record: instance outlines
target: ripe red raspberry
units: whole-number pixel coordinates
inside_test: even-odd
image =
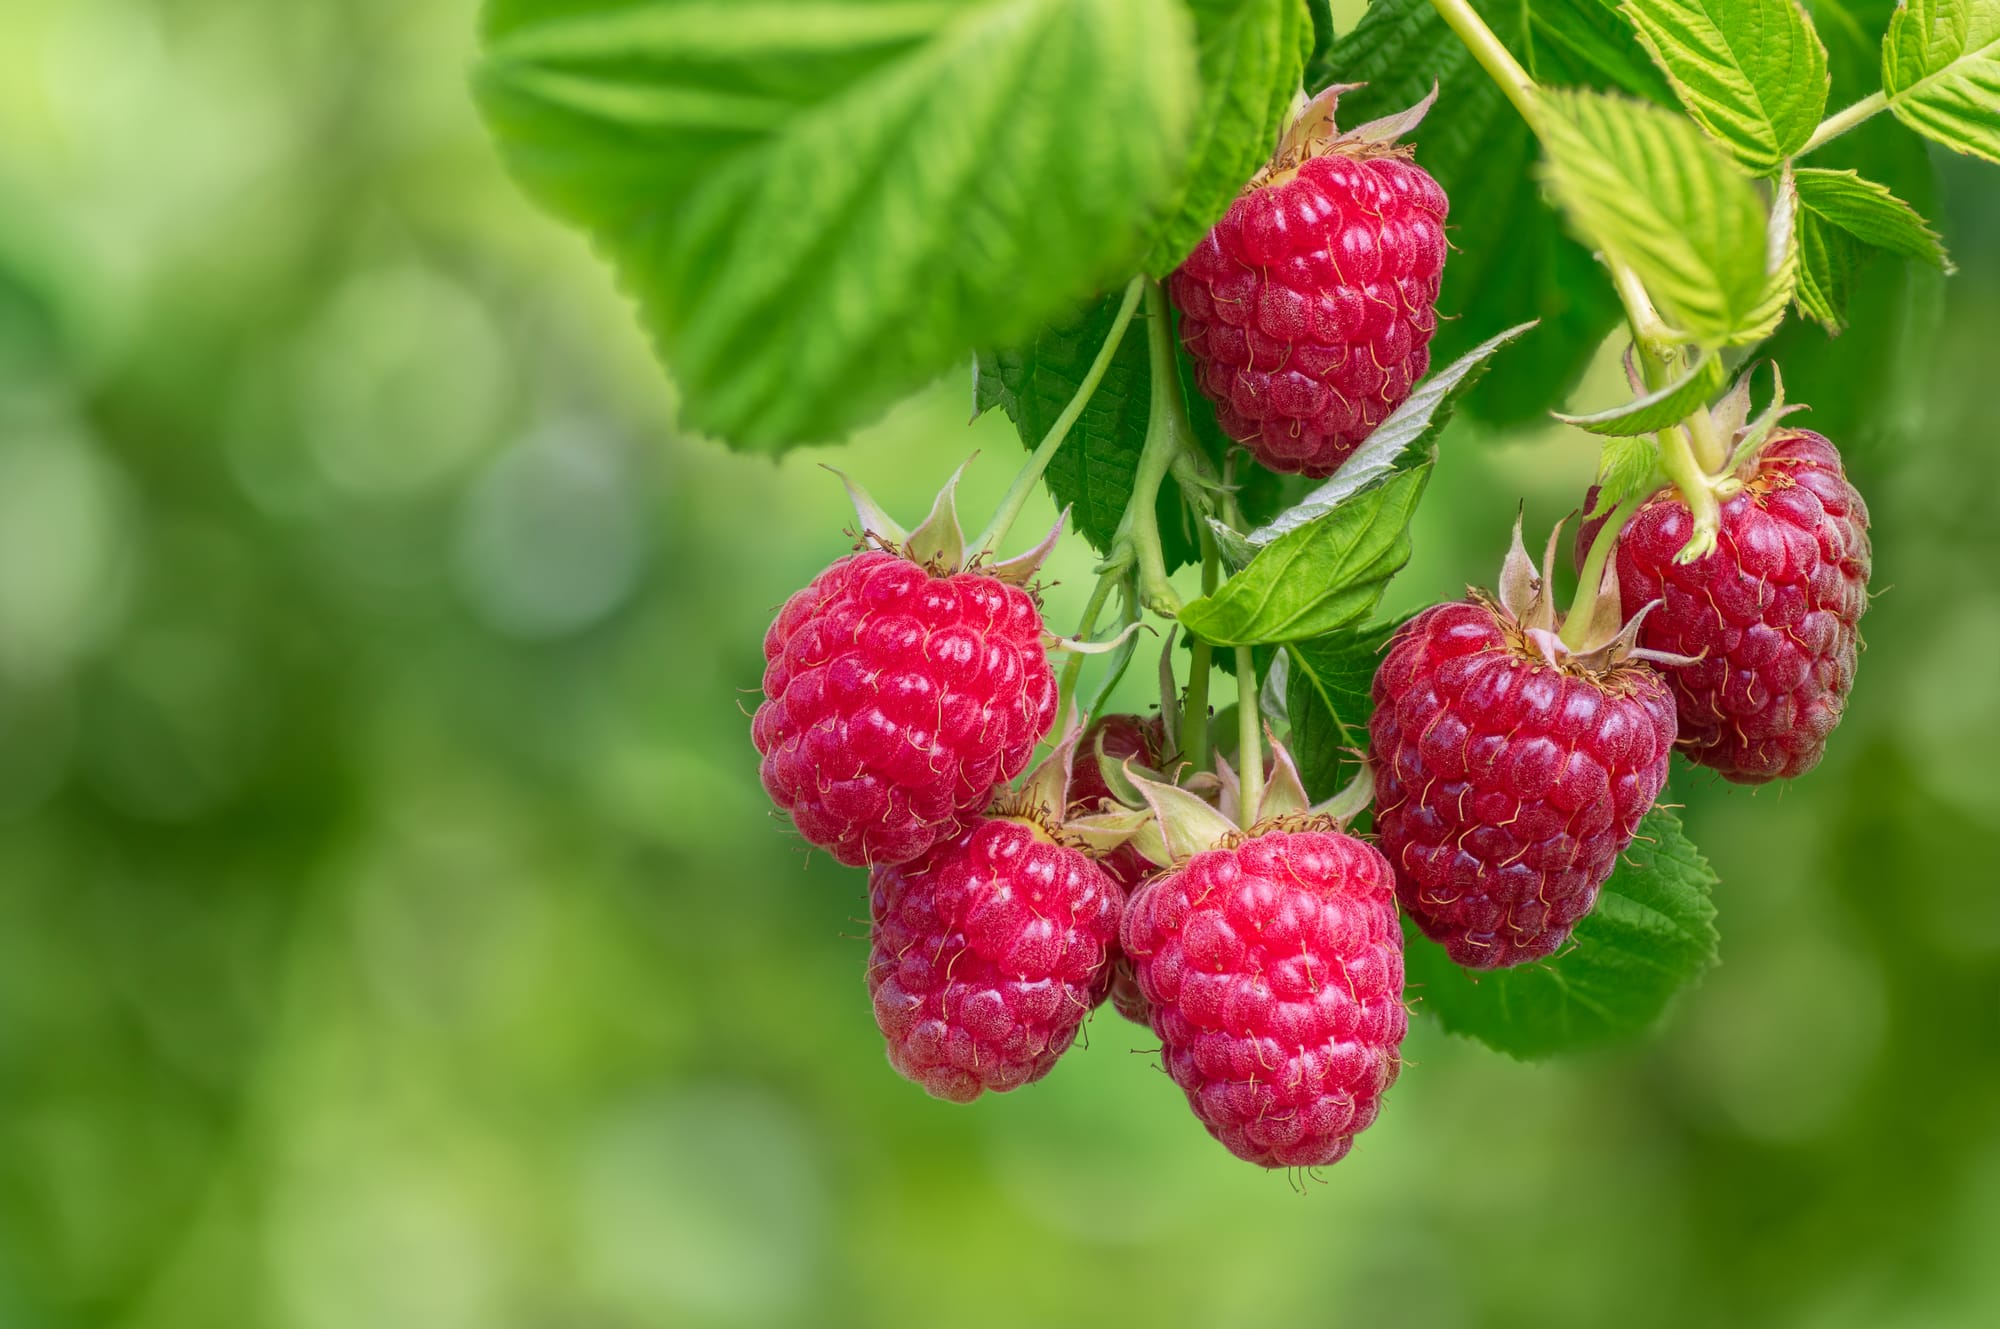
[[[1717,548],[1689,565],[1673,561],[1692,533],[1691,512],[1672,490],[1655,497],[1637,512],[1619,537],[1617,567],[1627,613],[1655,599],[1661,601],[1641,626],[1641,643],[1702,659],[1664,672],[1679,708],[1679,745],[1688,758],[1742,784],[1798,776],[1817,764],[1842,713],[1855,677],[1859,620],[1866,608],[1871,559],[1866,503],[1845,478],[1838,453],[1825,437],[1802,431],[1779,436],[1762,451],[1741,490],[1722,503]]]
[[[1223,430],[1271,470],[1320,477],[1331,474],[1407,395],[1429,368],[1429,343],[1437,325],[1436,304],[1446,252],[1447,196],[1434,179],[1399,150],[1378,142],[1333,140],[1293,163],[1282,151],[1267,179],[1255,180],[1170,278],[1170,292],[1180,314],[1180,335]]]
[[[836,562],[784,605],[765,638],[764,696],[752,724],[765,789],[805,838],[848,865],[905,863],[959,830],[988,804],[995,789],[1020,773],[1053,720],[1058,690],[1042,644],[1043,621],[1029,594],[994,577],[971,572],[937,575],[897,554],[871,549]]]
[[[1091,811],[1114,800],[1097,760],[1099,751],[1113,759],[1133,758],[1144,767],[1157,769],[1164,757],[1164,725],[1159,716],[1144,718],[1129,714],[1111,714],[1098,719],[1085,731],[1079,746],[1070,786],[1072,804]],[[1129,958],[1114,946],[1109,997],[1118,1014],[1139,1025],[1150,1025],[1150,1008],[1136,982]],[[1096,860],[1128,897],[1158,870],[1128,842]]]
[[[1375,826],[1381,847],[1396,870],[1398,899],[1423,930],[1466,968],[1494,968],[1540,959],[1557,951],[1587,912],[1666,780],[1676,724],[1667,684],[1649,667],[1630,660],[1603,670],[1578,662],[1552,663],[1510,612],[1476,599],[1433,606],[1400,629],[1373,682],[1372,759],[1376,782]]]
[[[1121,890],[1082,852],[1054,843],[1034,822],[1006,817],[986,817],[908,865],[876,867],[871,874],[872,949],[867,981],[891,1062],[900,1073],[938,1098],[967,1103],[986,1090],[1004,1092],[1043,1077],[1072,1043],[1083,1020],[1110,983],[1109,949],[1115,938],[1123,900]]]
[[[1266,832],[1235,846],[1204,851],[1146,885],[1128,904],[1121,937],[1152,1010],[1152,1028],[1162,1041],[1166,1068],[1210,1133],[1237,1156],[1267,1168],[1332,1164],[1348,1152],[1354,1135],[1375,1120],[1383,1093],[1396,1077],[1408,1017],[1402,1004],[1403,960],[1389,865],[1375,849],[1345,834],[1316,830]]]

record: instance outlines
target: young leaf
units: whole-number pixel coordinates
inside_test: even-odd
[[[1748,177],[1692,125],[1677,115],[1622,98],[1592,93],[1551,92],[1539,98],[1548,180],[1579,230],[1637,273],[1669,321],[1704,345],[1723,345],[1754,321],[1767,293],[1766,213]]]
[[[1693,366],[1680,378],[1658,390],[1618,407],[1587,415],[1555,414],[1555,418],[1591,433],[1606,436],[1632,436],[1654,432],[1681,420],[1719,391],[1727,380],[1727,372],[1720,355],[1704,352]]]
[[[1533,322],[1518,325],[1492,337],[1419,384],[1330,478],[1297,503],[1245,537],[1248,544],[1255,547],[1266,546],[1280,536],[1328,513],[1367,485],[1430,448],[1451,417],[1459,401],[1482,376],[1495,353],[1533,328]]]
[[[1482,420],[1516,424],[1539,416],[1571,389],[1620,315],[1620,306],[1600,266],[1564,230],[1533,182],[1534,140],[1526,125],[1427,0],[1373,0],[1357,26],[1334,44],[1329,63],[1308,72],[1312,84],[1366,82],[1367,86],[1342,97],[1341,123],[1360,123],[1412,104],[1439,86],[1438,107],[1415,135],[1416,162],[1435,177],[1452,201],[1448,231],[1457,246],[1445,265],[1438,329],[1431,347],[1433,364],[1448,363],[1499,331],[1528,319],[1540,319],[1534,357],[1511,357],[1497,366],[1464,408]],[[1480,11],[1521,59],[1569,82],[1606,81],[1610,75],[1571,62],[1561,50],[1538,44],[1549,32],[1535,24],[1546,11],[1579,10],[1622,29],[1623,23],[1597,0],[1562,0],[1553,7],[1481,0]],[[1659,81],[1625,30],[1624,48],[1630,68]],[[1506,244],[1478,243],[1479,237],[1506,236]]]
[[[1857,172],[1807,168],[1794,172],[1800,208],[1844,231],[1865,244],[1929,263],[1948,272],[1951,268],[1940,237],[1911,206],[1895,196],[1886,186],[1862,178]]]
[[[1761,174],[1773,174],[1809,140],[1824,111],[1830,82],[1826,51],[1798,0],[1626,0],[1621,9],[1637,28],[1642,42],[1664,70],[1688,113],[1747,167]]]
[[[1070,507],[1074,526],[1100,553],[1107,553],[1127,504],[1148,427],[1151,378],[1143,313],[1128,329],[1094,395],[1049,464],[1044,480],[1058,507]],[[979,353],[975,363],[975,406],[980,412],[999,405],[1014,424],[1026,447],[1033,449],[1073,397],[1112,325],[1122,296],[1114,293],[1062,324],[1047,328],[1017,349]],[[1169,569],[1194,560],[1196,549],[1183,533],[1178,488],[1170,479],[1162,488],[1158,512]]]
[[[1850,234],[1811,211],[1802,208],[1799,219],[1800,274],[1795,297],[1800,312],[1822,324],[1830,333],[1837,333],[1845,327],[1845,314],[1855,277],[1865,257],[1864,247]]]
[[[1601,452],[1596,483],[1597,499],[1585,515],[1586,522],[1604,516],[1627,499],[1651,493],[1664,482],[1657,447],[1650,438],[1631,436],[1608,439]]]
[[[1891,17],[1882,52],[1882,80],[1890,110],[1911,129],[1953,150],[2000,163],[2000,25],[2000,4],[1993,0],[1905,0]]]
[[[588,230],[616,267],[681,390],[686,424],[742,447],[769,450],[840,435],[960,359],[973,345],[1016,342],[1132,268],[1145,246],[1144,226],[1179,180],[1196,97],[1193,48],[1184,8],[1172,0],[991,0],[951,5],[814,4],[748,16],[739,0],[493,0],[475,83],[480,108],[514,175],[547,208]]]
[[[1289,664],[1287,686],[1293,753],[1308,791],[1315,800],[1330,797],[1347,783],[1360,759],[1354,754],[1368,747],[1368,724],[1372,711],[1371,685],[1384,650],[1399,624],[1386,622],[1353,627],[1312,639],[1289,643],[1285,649]]]
[[[1409,523],[1430,474],[1430,463],[1394,474],[1318,519],[1280,537],[1214,593],[1183,607],[1179,620],[1191,632],[1216,646],[1290,642],[1320,636],[1364,619],[1375,608],[1389,579],[1409,560]]]
[[[1711,894],[1716,878],[1672,811],[1656,806],[1642,821],[1636,839],[1613,874],[1594,909],[1577,925],[1571,944],[1550,960],[1509,969],[1473,973],[1457,967],[1440,947],[1405,925],[1408,995],[1450,1032],[1474,1038],[1517,1059],[1538,1059],[1631,1040],[1653,1026],[1675,994],[1697,981],[1716,961],[1718,940]]]
[[[1222,214],[1245,183],[1269,157],[1282,122],[1298,92],[1306,53],[1313,36],[1310,18],[1297,0],[1188,0],[1195,22],[1202,101],[1195,119],[1190,167],[1178,197],[1169,205],[1144,267],[1155,276],[1171,272]]]

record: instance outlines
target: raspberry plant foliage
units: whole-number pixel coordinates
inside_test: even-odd
[[[1861,495],[1812,490],[1828,517],[1814,526],[1792,460],[1806,451],[1836,476],[1855,397],[1883,388],[1897,327],[1859,316],[1863,291],[1902,264],[1951,271],[1926,145],[2000,162],[2000,0],[1150,0],[769,0],[489,0],[473,92],[510,170],[541,205],[586,232],[617,273],[676,388],[685,426],[741,450],[833,442],[953,367],[972,364],[974,411],[1004,414],[1028,452],[998,511],[967,538],[949,501],[907,534],[855,490],[859,552],[833,564],[834,583],[882,560],[917,613],[888,645],[865,587],[806,592],[778,617],[757,741],[782,822],[877,876],[875,991],[893,969],[914,984],[881,1018],[895,1064],[946,1097],[1013,1088],[1049,1072],[1113,980],[1150,1016],[1197,1114],[1232,1150],[1270,1167],[1331,1161],[1380,1105],[1403,1024],[1377,1011],[1363,1075],[1339,1020],[1220,1021],[1152,958],[1198,915],[1258,927],[1262,905],[1175,898],[1198,854],[1269,855],[1290,836],[1332,836],[1349,867],[1418,840],[1454,863],[1474,901],[1569,864],[1568,849],[1603,832],[1595,795],[1535,804],[1536,834],[1509,852],[1505,809],[1437,785],[1444,707],[1374,715],[1393,642],[1442,633],[1424,668],[1459,669],[1472,715],[1495,649],[1536,697],[1550,678],[1609,680],[1607,697],[1677,698],[1681,757],[1744,778],[1800,776],[1838,736],[1872,559]],[[1512,1056],[1545,1057],[1637,1036],[1716,960],[1715,876],[1659,792],[1661,754],[1628,752],[1618,706],[1578,704],[1535,732],[1565,772],[1587,751],[1622,789],[1615,859],[1595,853],[1552,928],[1469,972],[1410,918],[1366,933],[1397,956],[1401,1001]],[[1460,608],[1401,623],[1380,616],[1432,476],[1470,442],[1445,432],[1461,408],[1494,432],[1555,416],[1599,456],[1568,613],[1555,612],[1553,576],[1508,567],[1497,600],[1536,608],[1499,620]],[[1013,521],[1043,484],[1099,561],[1081,621],[1042,624],[1031,573],[1051,543],[1010,559]],[[1050,949],[1001,865],[1024,861],[1095,911],[1076,945]],[[1159,679],[1144,743],[1082,741],[1144,674]],[[1631,389],[1613,401],[1575,399],[1582,371],[1609,343]],[[1782,762],[1724,722],[1813,719]],[[1351,951],[1344,911],[1364,895],[1327,878],[1323,959]],[[1281,958],[1252,948],[1213,952],[1248,993]],[[1347,1072],[1301,1098],[1267,1076],[1279,1064]],[[1334,1009],[1320,970],[1284,970],[1290,999]],[[977,714],[921,704],[946,674],[978,694]],[[1708,624],[1698,601],[1713,587],[1755,610]],[[1012,920],[1009,944],[975,948],[985,910]],[[1768,596],[1741,578],[1781,565],[1791,579]],[[1534,890],[1508,898],[1532,924],[1550,902]],[[1009,788],[1038,739],[1056,754]],[[1770,511],[1799,517],[1769,549]],[[1442,898],[1404,887],[1405,915]],[[966,448],[940,441],[940,479]],[[925,893],[951,880],[951,917]],[[1131,669],[1147,639],[1158,669]]]

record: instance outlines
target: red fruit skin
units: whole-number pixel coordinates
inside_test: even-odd
[[[1308,159],[1295,173],[1244,193],[1170,278],[1170,292],[1180,315],[1180,336],[1223,431],[1273,471],[1329,476],[1405,397],[1426,372],[1446,251],[1447,196],[1431,176],[1409,160],[1389,155],[1365,159],[1328,155]]]
[[[1400,629],[1374,679],[1371,730],[1378,842],[1395,869],[1398,898],[1411,917],[1463,967],[1483,969],[1521,964],[1553,955],[1595,903],[1600,889],[1665,783],[1676,730],[1674,704],[1664,681],[1651,668],[1629,663],[1604,676],[1559,669],[1524,653],[1486,604],[1466,600],[1431,607]]]
[[[1085,854],[1049,841],[1025,821],[984,817],[966,831],[905,866],[877,866],[871,873],[871,954],[867,982],[890,1062],[898,1072],[940,1099],[968,1103],[985,1091],[1005,1092],[1043,1077],[1067,1048],[1111,981],[1109,958],[1123,904],[1122,891]]]
[[[785,604],[765,637],[764,694],[751,726],[765,790],[805,838],[849,866],[906,863],[960,830],[989,803],[995,789],[1023,771],[1037,742],[1053,723],[1058,689],[1042,643],[1043,620],[1030,595],[995,578],[966,572],[939,577],[899,555],[871,550],[837,561]]]
[[[1115,713],[1101,717],[1088,728],[1080,741],[1070,783],[1071,804],[1095,812],[1107,801],[1115,802],[1097,759],[1099,748],[1111,759],[1136,758],[1141,765],[1157,768],[1163,757],[1165,742],[1163,721],[1159,718]],[[1109,997],[1118,1014],[1140,1026],[1150,1025],[1150,1008],[1135,979],[1129,958],[1114,946]],[[1128,844],[1098,858],[1099,864],[1128,897],[1159,869]]]
[[[1617,554],[1621,596],[1626,614],[1659,599],[1640,630],[1642,646],[1703,658],[1694,664],[1663,670],[1678,707],[1680,748],[1689,759],[1741,784],[1800,776],[1819,762],[1853,685],[1871,564],[1867,506],[1846,478],[1836,448],[1818,433],[1796,432],[1770,442],[1744,488],[1723,503],[1717,549],[1689,566],[1673,562],[1693,531],[1690,511],[1671,490],[1646,503],[1621,533]]]
[[[1320,1166],[1345,1157],[1355,1135],[1376,1120],[1383,1093],[1395,1079],[1408,1016],[1402,1003],[1403,960],[1389,865],[1374,848],[1353,837],[1331,831],[1271,831],[1232,848],[1206,850],[1142,888],[1128,906],[1120,935],[1163,1047],[1164,1065],[1210,1133],[1239,1158],[1270,1168]]]

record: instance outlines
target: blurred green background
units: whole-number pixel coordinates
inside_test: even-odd
[[[1645,1046],[1560,1065],[1524,1067],[1416,1021],[1389,1111],[1347,1160],[1301,1193],[1214,1147],[1154,1065],[1151,1038],[1104,1013],[1049,1081],[966,1109],[932,1103],[886,1068],[863,991],[863,880],[799,848],[766,813],[746,732],[769,611],[842,548],[846,508],[816,449],[772,463],[673,436],[671,394],[601,266],[506,183],[467,103],[472,1],[8,0],[0,20],[0,1326],[293,1326],[328,1329],[680,1326],[1543,1325],[1972,1326],[2000,1321],[2000,506],[1992,393],[2000,324],[2000,173],[1941,158],[1940,222],[1963,270],[1948,284],[1879,266],[1841,343],[1792,335],[1786,374],[1844,446],[1876,516],[1878,590],[1856,701],[1825,765],[1795,787],[1754,792],[1677,776],[1691,833],[1718,867],[1725,962]],[[1575,505],[1593,460],[1576,435],[1488,437],[1456,425],[1394,599],[1413,606],[1492,575],[1518,493],[1542,528]],[[919,396],[837,455],[907,514],[974,448],[968,508],[989,509],[1021,455],[1004,419],[967,424],[969,389],[958,377]],[[1088,563],[1065,553],[1051,615],[1072,622]]]

